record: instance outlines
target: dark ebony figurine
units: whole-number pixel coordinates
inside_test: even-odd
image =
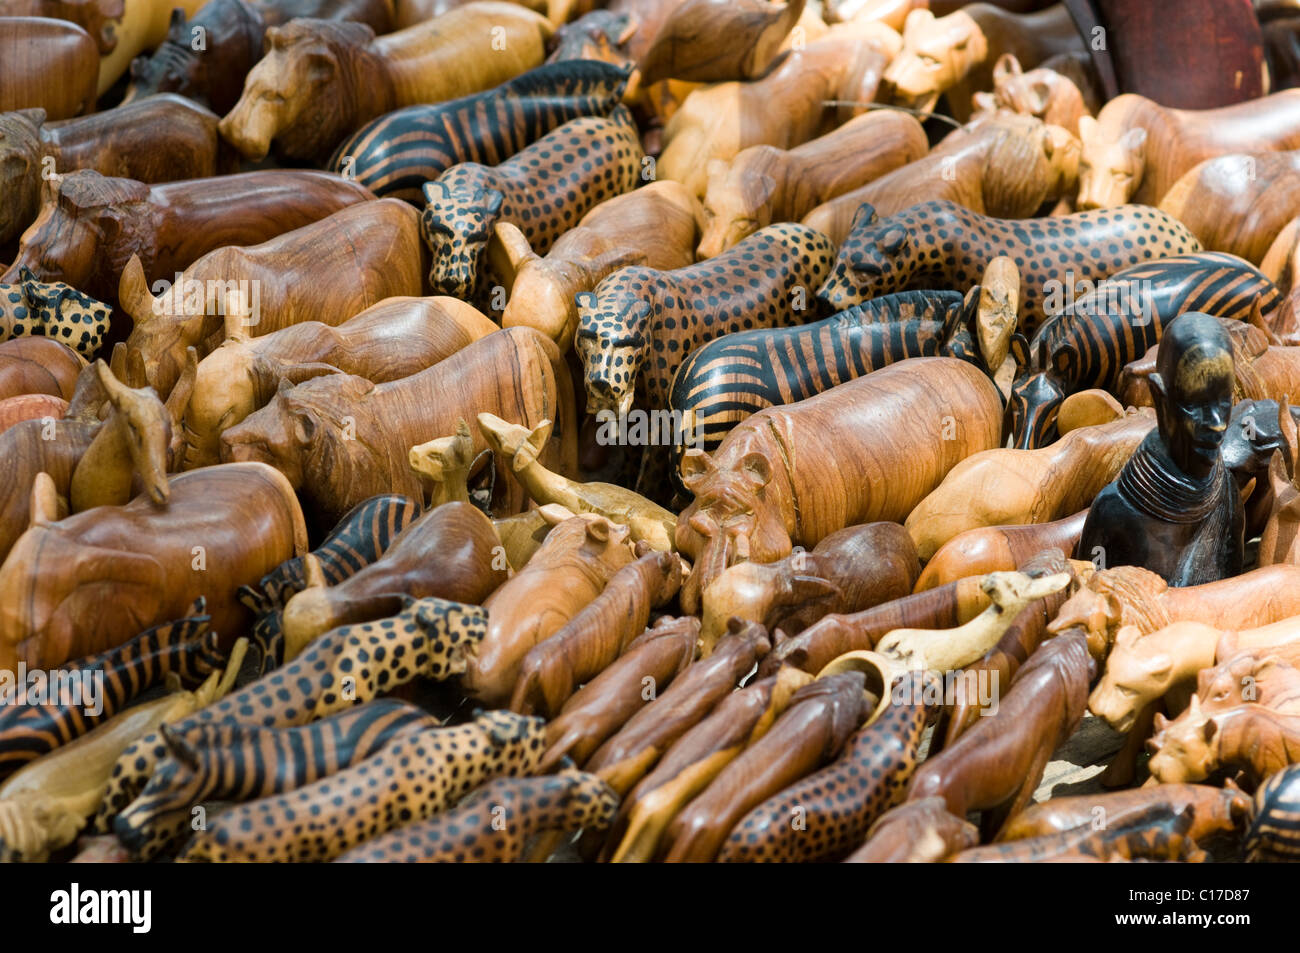
[[[1158,573],[1172,586],[1192,586],[1239,574],[1243,563],[1243,509],[1231,475],[1222,458],[1221,445],[1232,410],[1234,372],[1231,343],[1219,321],[1199,312],[1188,312],[1167,325],[1158,350],[1156,370],[1148,378],[1157,413],[1158,429],[1147,436],[1113,483],[1104,488],[1091,507],[1076,554],[1086,560],[1100,554],[1106,566],[1137,565]]]

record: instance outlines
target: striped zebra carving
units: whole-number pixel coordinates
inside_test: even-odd
[[[364,185],[380,197],[395,197],[421,205],[421,187],[457,163],[472,161],[496,166],[545,134],[574,119],[589,116],[608,116],[621,101],[629,73],[625,68],[594,60],[572,60],[543,65],[491,90],[448,102],[408,107],[386,114],[364,126],[338,148],[327,167]]]
[[[870,300],[829,318],[799,326],[749,330],[724,335],[693,351],[674,376],[669,396],[669,408],[684,421],[693,419],[698,446],[711,454],[731,429],[749,416],[768,407],[800,401],[892,363],[914,357],[942,355],[963,357],[979,363],[966,319],[973,316],[979,291],[969,296],[969,309],[963,306],[963,295],[953,291],[908,291]],[[678,460],[685,447],[675,447]]]
[[[400,733],[439,726],[438,718],[413,705],[385,698],[349,709],[308,725],[288,728],[267,728],[249,725],[212,723],[194,725],[180,734],[163,727],[160,732],[169,754],[156,767],[147,787],[114,821],[113,830],[137,860],[151,860],[188,830],[192,807],[208,800],[246,801],[294,790],[351,766],[372,755]]]
[[[326,582],[332,586],[341,582],[380,558],[400,533],[421,514],[421,505],[403,495],[384,494],[362,501],[342,518],[319,548],[312,553],[318,560]],[[261,579],[257,588],[242,586],[238,594],[241,602],[258,616],[251,633],[251,641],[261,654],[258,674],[264,674],[279,665],[283,658],[282,609],[292,597],[306,588],[305,557],[296,557],[287,561]]]
[[[1300,862],[1300,765],[1293,764],[1273,774],[1257,792],[1255,798],[1255,815],[1244,842],[1245,857],[1248,862]]]
[[[218,634],[208,629],[209,616],[205,615],[202,597],[191,606],[189,616],[148,629],[127,642],[105,652],[66,664],[58,671],[70,674],[103,673],[102,711],[97,715],[87,714],[85,703],[63,707],[55,696],[43,704],[0,704],[0,780],[8,776],[26,763],[69,743],[101,724],[171,672],[176,674],[187,684],[195,685],[224,664],[225,656],[217,646]]]
[[[1057,438],[1056,413],[1067,395],[1089,388],[1115,389],[1124,365],[1138,358],[1159,341],[1163,326],[1182,313],[1196,311],[1222,318],[1248,320],[1257,297],[1263,314],[1268,314],[1281,302],[1281,293],[1265,275],[1249,263],[1230,254],[1213,252],[1178,256],[1141,264],[1120,272],[1048,320],[1038,330],[1029,345],[1028,367],[1017,376],[1008,407],[1008,425],[1015,447],[1025,449],[1048,445]],[[1137,303],[1130,295],[1136,289],[1143,317],[1136,320]]]

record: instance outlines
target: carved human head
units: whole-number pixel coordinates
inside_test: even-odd
[[[1232,411],[1234,378],[1233,353],[1228,335],[1218,320],[1200,312],[1190,312],[1176,318],[1165,330],[1157,354],[1157,368],[1148,379],[1156,409],[1160,435],[1175,465],[1186,475],[1199,479],[1207,475],[1216,463]]]

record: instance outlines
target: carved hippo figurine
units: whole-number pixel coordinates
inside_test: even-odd
[[[610,274],[578,302],[579,320],[575,348],[584,366],[588,413],[606,412],[624,418],[635,405],[652,410],[666,409],[673,375],[689,353],[721,334],[760,327],[777,327],[801,322],[813,290],[829,270],[833,249],[823,235],[797,224],[777,224],[759,231],[727,252],[703,262],[668,272],[642,267],[628,267]]]
[[[309,509],[330,525],[361,500],[385,491],[423,498],[429,481],[409,468],[409,450],[433,434],[454,433],[458,421],[482,410],[531,429],[545,420],[555,421],[554,437],[540,456],[542,464],[563,474],[576,472],[576,425],[569,371],[553,342],[529,328],[515,328],[488,335],[419,374],[378,385],[353,375],[331,374],[292,387],[283,385],[271,402],[222,434],[222,459],[267,461],[281,470],[302,493]],[[496,461],[500,508],[510,515],[519,511],[523,501],[522,489],[510,478],[504,460]],[[474,436],[474,454],[487,448],[482,436]]]
[[[998,255],[1013,258],[1021,274],[1020,330],[1031,336],[1048,316],[1065,307],[1058,299],[1085,280],[1093,284],[1141,262],[1201,251],[1199,241],[1175,219],[1155,209],[1132,205],[1043,219],[1011,220],[986,217],[951,202],[935,200],[881,219],[869,204],[860,208],[828,278],[816,295],[829,314],[873,297],[916,287],[966,288],[978,282],[989,262]]]
[[[513,3],[494,2],[456,9],[434,19],[378,38],[368,25],[303,18],[265,31],[270,50],[247,75],[242,97],[220,123],[221,134],[249,160],[264,159],[274,141],[282,156],[302,160],[325,159],[341,139],[368,121],[399,107],[454,99],[491,88],[543,62],[551,27],[545,18]]]
[[[25,266],[20,266],[13,282],[0,284],[0,341],[27,336],[43,336],[67,345],[85,359],[93,358],[97,353],[109,326],[112,307],[64,283],[42,281]]]
[[[704,205],[706,226],[698,249],[700,258],[712,258],[772,222],[797,221],[829,199],[859,187],[923,156],[929,147],[921,124],[908,114],[886,110],[861,114],[828,134],[785,151],[768,145],[750,146],[729,162],[710,160]]]
[[[759,411],[732,430],[712,458],[700,451],[689,450],[683,462],[683,478],[696,500],[680,515],[675,538],[679,550],[693,559],[695,567],[682,595],[683,608],[694,611],[701,592],[725,569],[739,561],[771,562],[789,555],[793,545],[814,546],[833,531],[858,523],[902,519],[964,457],[999,444],[1000,397],[993,383],[971,364],[951,358],[911,358],[792,405]],[[910,421],[906,429],[896,427],[897,420]],[[851,481],[835,475],[856,473]],[[799,456],[804,447],[813,455]]]
[[[393,197],[420,204],[422,186],[460,162],[500,163],[560,125],[583,116],[607,116],[618,106],[627,84],[627,70],[600,62],[581,61],[543,65],[486,91],[441,103],[415,105],[392,111],[362,126],[337,147],[328,167],[357,181],[382,197]]]
[[[664,129],[665,145],[657,166],[658,176],[679,181],[700,198],[705,194],[710,159],[730,160],[747,147],[764,144],[787,149],[818,136],[831,107],[823,105],[828,100],[871,101],[885,63],[901,48],[897,33],[879,24],[845,25],[797,50],[792,50],[763,78],[747,82],[727,82],[694,90],[672,115]]]
[[[199,363],[192,391],[183,405],[185,446],[181,469],[191,469],[220,461],[220,435],[272,400],[282,380],[295,383],[336,369],[380,384],[413,375],[447,358],[498,328],[488,319],[467,303],[447,297],[393,297],[381,301],[335,327],[311,320],[255,337],[248,336],[247,307],[226,305],[226,340]]]
[[[1300,148],[1300,91],[1284,90],[1269,96],[1215,109],[1197,110],[1170,109],[1140,95],[1126,93],[1108,102],[1095,119],[1081,118],[1079,129],[1083,147],[1077,208],[1084,209],[1110,208],[1128,203],[1159,204],[1178,180],[1201,161],[1233,153],[1262,153]]]
[[[571,223],[605,199],[633,190],[641,172],[642,154],[631,114],[621,105],[607,117],[583,117],[562,125],[495,167],[469,162],[454,166],[422,188],[426,203],[420,227],[433,259],[428,281],[435,291],[472,301],[481,287],[485,291],[505,279],[490,267],[481,272],[488,241],[497,222],[513,222],[534,249],[544,254]]]
[[[599,596],[614,575],[635,559],[626,528],[594,515],[567,517],[567,511],[561,511],[541,547],[517,574],[494,591],[484,604],[489,613],[489,631],[471,662],[462,682],[465,694],[494,707],[508,702],[526,656],[536,646],[550,639]]]
[[[132,256],[138,256],[148,281],[170,280],[204,255],[226,245],[255,245],[318,221],[339,210],[374,198],[366,189],[327,173],[312,171],[270,170],[153,185],[85,170],[62,175],[43,193],[40,213],[21,238],[16,257],[0,281],[11,281],[26,266],[43,281],[62,281],[95,298],[115,304],[121,276]]]
[[[51,338],[38,336],[14,338],[0,344],[0,399],[23,395],[46,394],[68,400],[72,398],[78,377],[86,365],[86,360],[70,347]]]
[[[0,16],[0,60],[7,66],[0,80],[0,113],[25,109],[42,109],[50,119],[63,119],[89,113],[94,107],[99,54],[96,42],[82,27],[64,20],[21,16]]]
[[[708,656],[727,629],[729,619],[736,617],[760,623],[770,631],[800,632],[828,613],[855,613],[906,595],[914,584],[921,569],[911,539],[897,523],[879,522],[837,530],[824,538],[810,551],[796,550],[790,556],[772,563],[741,562],[722,573],[702,592],[702,654]]]
[[[1075,192],[1080,148],[1076,139],[1063,128],[1045,125],[1036,118],[999,113],[975,120],[944,137],[929,153],[860,187],[845,192],[806,212],[801,222],[820,231],[838,245],[845,242],[860,206],[870,204],[880,216],[888,217],[927,201],[950,201],[978,213],[1005,219],[1027,218],[1036,214],[1041,208]]]
[[[284,639],[283,661],[292,660],[316,637],[332,629],[397,614],[411,599],[434,598],[469,604],[479,604],[508,579],[508,568],[497,554],[498,541],[489,519],[467,502],[450,502],[427,512],[402,531],[378,559],[334,585],[327,586],[308,561],[306,587],[287,601],[281,614]]]
[[[573,343],[579,320],[578,299],[619,268],[637,266],[667,272],[693,265],[702,212],[699,202],[679,183],[662,179],[600,203],[557,239],[544,257],[537,254],[523,232],[511,222],[498,222],[487,250],[493,273],[501,275],[510,294],[500,320],[503,327],[529,326],[543,332],[567,352]],[[644,242],[644,235],[655,234],[655,242]]]
[[[1032,68],[1056,55],[1084,51],[1083,41],[1063,4],[1036,13],[1014,14],[988,3],[972,3],[942,18],[925,9],[910,11],[903,27],[903,49],[886,70],[885,79],[890,101],[927,112],[933,111],[940,95],[946,94],[951,114],[961,122],[969,118],[973,92],[993,88],[995,63],[1005,54],[1012,54],[1025,67]]]
[[[217,128],[218,117],[199,105],[176,95],[167,94],[79,118],[47,122],[44,110],[34,109],[0,114],[0,193],[7,197],[0,205],[0,244],[21,233],[37,215],[45,170],[57,175],[87,168],[148,183],[215,176],[224,165]]]
[[[702,82],[757,79],[766,72],[804,10],[804,0],[777,2],[770,0],[686,0],[676,5],[659,29],[639,64],[642,83],[649,85],[668,79]]]
[[[152,624],[182,616],[194,599],[204,595],[213,625],[228,645],[251,619],[234,594],[240,585],[252,583],[286,559],[307,551],[307,534],[299,505],[287,480],[271,468],[257,463],[206,469],[172,478],[165,507],[144,496],[120,507],[98,507],[57,521],[47,498],[34,504],[32,527],[19,538],[0,567],[0,592],[6,593],[0,609],[0,666],[12,669],[21,658],[32,668],[44,668],[121,643]]]
[[[288,2],[254,3],[243,0],[208,0],[190,19],[182,8],[173,9],[165,40],[150,54],[138,56],[130,64],[131,81],[123,101],[130,102],[163,92],[175,92],[205,104],[221,115],[229,111],[239,100],[247,74],[262,56],[265,29],[302,17],[366,23],[379,35],[394,30],[391,4],[382,0],[350,0],[340,3],[327,0],[292,0]],[[203,35],[204,47],[195,50],[195,36]]]
[[[254,246],[224,246],[205,255],[184,270],[179,280],[152,296],[141,266],[129,262],[122,275],[118,299],[135,323],[127,342],[127,352],[138,352],[148,381],[162,395],[169,395],[179,375],[187,346],[194,346],[201,360],[222,342],[227,294],[235,290],[251,305],[256,323],[249,325],[252,334],[267,334],[307,319],[337,325],[386,297],[420,295],[424,290],[417,214],[408,206],[393,199],[351,205],[323,219]],[[284,281],[285,273],[294,274],[295,281]]]

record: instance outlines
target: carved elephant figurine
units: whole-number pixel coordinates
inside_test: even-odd
[[[91,112],[97,95],[95,80],[99,54],[96,42],[82,27],[67,21],[40,17],[0,16],[0,60],[5,63],[4,75],[0,77],[0,112],[37,108],[42,109],[50,119],[63,119]]]

